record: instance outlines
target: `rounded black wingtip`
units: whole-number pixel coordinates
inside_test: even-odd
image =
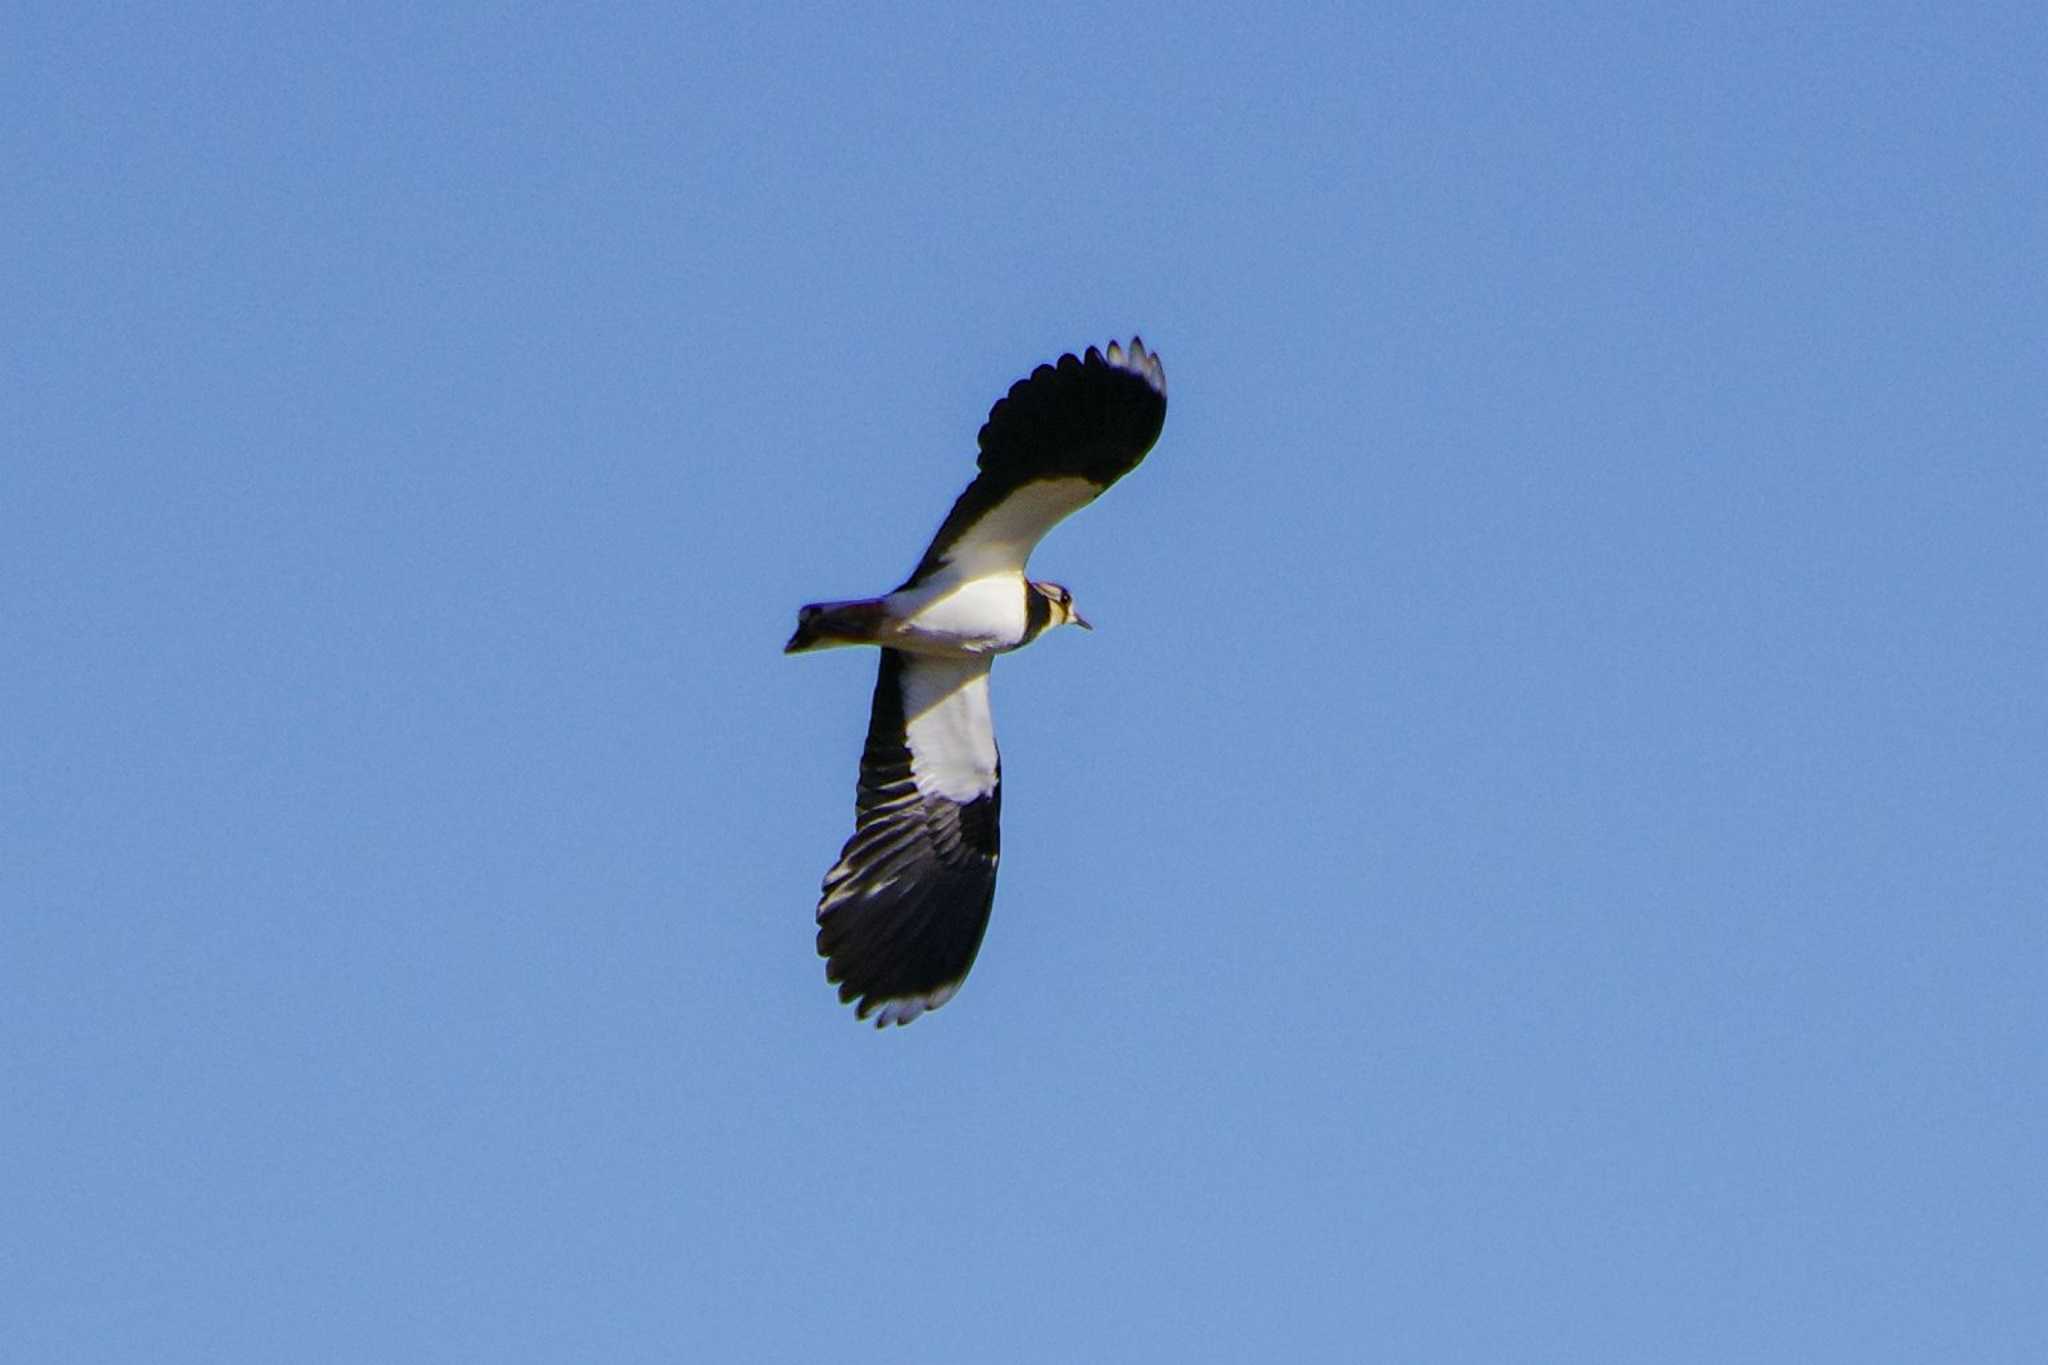
[[[1051,365],[1040,365],[993,406],[978,436],[981,471],[1016,483],[1078,475],[1104,489],[1135,467],[1155,442],[1163,425],[1167,403],[1164,369],[1156,355],[1134,336],[1129,347],[1112,339],[1105,348],[1086,346],[1084,359],[1070,352]]]

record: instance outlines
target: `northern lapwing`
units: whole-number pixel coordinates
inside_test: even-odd
[[[786,653],[844,645],[879,645],[881,661],[858,783],[855,830],[822,882],[816,946],[841,997],[880,1025],[907,1023],[953,998],[977,955],[991,912],[998,860],[1001,768],[991,715],[989,678],[994,656],[1023,647],[1055,625],[1088,627],[1066,587],[1025,577],[1026,562],[1037,542],[1060,520],[1089,503],[1141,461],[1159,436],[1166,410],[1165,376],[1159,360],[1135,336],[1127,349],[1117,343],[1039,367],[995,404],[979,434],[978,474],[958,499],[908,580],[885,597],[804,605]]]

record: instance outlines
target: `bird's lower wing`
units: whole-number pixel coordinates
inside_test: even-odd
[[[878,1024],[906,1023],[951,998],[974,961],[987,925],[993,898],[999,849],[1000,767],[989,704],[989,659],[929,658],[886,649],[882,653],[858,788],[856,829],[824,881],[818,912],[818,950],[843,1001],[857,1001],[861,1018],[879,1009]]]

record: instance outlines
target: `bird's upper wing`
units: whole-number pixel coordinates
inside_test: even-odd
[[[1165,375],[1159,359],[1135,336],[1128,350],[1112,341],[1104,353],[1091,346],[1083,359],[1064,354],[1056,365],[1041,365],[994,405],[979,435],[978,477],[961,494],[904,588],[944,572],[962,579],[1004,572],[1021,572],[1034,546],[1054,524],[1092,500],[1141,461],[1158,437],[1166,411]]]
[[[860,1018],[880,1007],[877,1024],[905,1023],[951,998],[973,963],[987,925],[994,893],[999,847],[1000,767],[989,703],[990,657],[938,658],[883,649],[859,780],[856,829],[825,879],[818,911],[818,950],[843,1001],[857,1000]]]

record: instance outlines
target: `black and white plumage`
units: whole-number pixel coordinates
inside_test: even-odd
[[[1039,367],[994,405],[980,433],[979,474],[959,497],[909,579],[885,597],[805,605],[786,653],[857,643],[883,649],[859,780],[855,831],[825,878],[818,910],[818,949],[842,998],[882,1024],[907,1022],[951,999],[972,966],[989,920],[999,855],[1001,768],[989,705],[993,656],[1022,647],[1054,625],[1087,625],[1065,587],[1026,578],[1025,564],[1042,535],[1138,465],[1160,433],[1167,403],[1161,362],[1135,336],[1127,349],[1116,343]]]

